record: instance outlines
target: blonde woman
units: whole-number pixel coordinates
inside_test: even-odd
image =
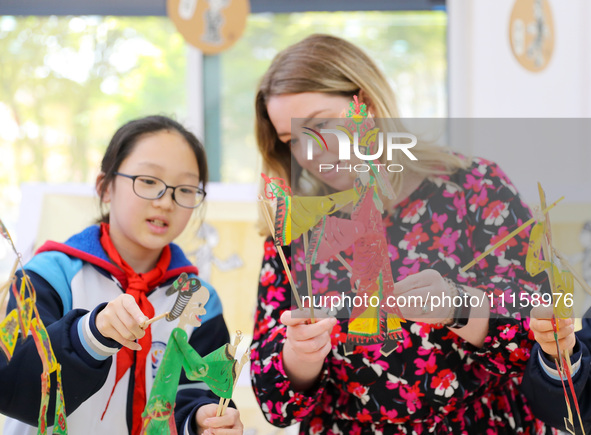
[[[528,337],[527,311],[502,301],[510,296],[540,292],[543,282],[531,280],[524,267],[527,230],[466,273],[460,273],[460,267],[490,246],[497,234],[512,229],[531,215],[507,177],[494,163],[479,158],[469,159],[439,147],[419,142],[412,150],[415,161],[400,151],[388,162],[403,165],[404,171],[388,174],[396,199],[379,198],[384,205],[383,222],[396,295],[409,299],[434,297],[472,301],[455,306],[443,303],[399,308],[406,322],[402,323],[401,340],[395,340],[382,319],[379,333],[354,343],[347,340],[348,320],[342,318],[352,307],[343,307],[337,317],[311,322],[290,313],[290,290],[280,258],[271,240],[267,239],[260,281],[251,366],[254,392],[267,419],[276,426],[287,426],[301,421],[300,432],[317,434],[390,433],[545,433],[546,427],[532,416],[518,386],[533,343]],[[313,121],[320,118],[338,118],[356,95],[376,118],[392,118],[388,128],[400,129],[395,96],[383,75],[367,55],[346,40],[326,35],[313,35],[279,53],[262,79],[256,97],[256,133],[266,175],[286,178],[295,192],[320,195],[352,188],[356,173],[336,170],[341,163],[336,139],[327,138],[326,149],[315,149],[312,161],[308,159],[305,137],[291,125],[323,129]],[[312,286],[316,294],[354,294],[351,277],[343,263],[332,259],[312,268]],[[300,239],[291,242],[291,269],[303,270],[303,244]],[[341,252],[346,261],[352,262],[353,248]],[[319,164],[333,165],[335,170],[319,171]]]

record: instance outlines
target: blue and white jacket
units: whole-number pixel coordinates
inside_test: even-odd
[[[47,329],[56,358],[62,367],[62,380],[69,434],[130,434],[131,428],[134,365],[119,381],[105,415],[101,418],[114,384],[117,353],[121,346],[117,342],[101,335],[95,325],[96,314],[109,302],[125,292],[119,282],[125,274],[110,262],[100,243],[100,228],[95,225],[72,237],[64,243],[49,242],[42,246],[36,256],[24,267],[36,290],[38,311]],[[31,335],[24,340],[20,338],[10,363],[0,356],[0,412],[10,417],[5,424],[3,435],[36,434],[38,417],[41,399],[41,382],[42,364]],[[187,327],[189,342],[202,357],[229,341],[229,335],[222,313],[221,301],[213,288],[203,281],[210,293],[210,298],[205,307],[207,311],[199,328]],[[219,399],[210,391],[205,383],[189,381],[182,373],[176,399],[175,416],[179,434],[195,434],[195,413],[200,406],[210,403],[218,403]],[[195,276],[197,272],[177,245],[171,244],[171,261],[162,283],[147,295],[157,315],[169,311],[176,301],[176,295],[166,297],[165,290],[183,271]],[[171,332],[178,323],[178,319],[172,322],[160,321],[152,324],[152,346],[146,364],[146,390],[148,398],[158,368]],[[49,425],[53,424],[56,380],[52,373],[51,384],[51,399],[47,416]],[[11,294],[8,312],[17,305]],[[20,270],[17,274],[20,281],[22,274]]]

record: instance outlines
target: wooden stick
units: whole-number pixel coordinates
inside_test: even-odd
[[[462,274],[472,267],[496,249],[501,246],[514,237],[520,232],[536,221],[536,217],[533,217],[527,221],[512,232],[506,236],[490,248],[466,265],[461,268],[460,271]],[[551,209],[559,202],[564,199],[564,195],[556,201],[541,212],[541,213],[545,214]]]
[[[569,352],[566,348],[563,351],[563,357],[568,367],[568,372],[570,375],[572,380],[572,372],[573,374],[572,367]],[[585,435],[585,431],[579,407],[577,402],[575,402],[575,405],[579,421],[579,422],[583,435]],[[570,412],[570,422],[573,423],[573,428],[574,426],[572,415],[572,412]],[[562,378],[562,374],[560,374],[561,376]],[[576,396],[575,399],[576,401]]]
[[[162,314],[154,317],[148,320],[147,320],[141,324],[140,323],[140,328],[144,329],[151,324],[165,317],[170,313],[168,312],[166,312]]]
[[[14,263],[9,276],[12,277],[15,275],[17,269],[20,262],[20,256],[17,256]]]
[[[236,333],[233,344],[229,345],[229,352],[234,359],[234,357],[238,346],[243,338],[241,330],[237,330]],[[231,399],[225,399],[220,397],[217,408],[216,413],[216,417],[222,416],[225,410],[224,405]],[[237,377],[234,383],[235,384]]]
[[[555,248],[553,248],[553,251],[557,257],[558,257],[562,264],[566,267],[576,280],[587,293],[591,295],[591,287],[578,273],[567,260],[562,253]]]
[[[21,258],[17,257],[9,275],[9,280],[4,284],[0,287],[0,306],[3,302],[7,295],[11,285],[17,268],[19,263],[20,259]]]
[[[313,297],[311,279],[311,265],[307,262],[305,262],[306,277],[308,294],[310,302],[310,308],[309,306],[311,323],[315,323]],[[308,252],[308,231],[304,231],[302,235],[304,244],[304,252]]]
[[[1,306],[5,299],[9,291],[10,287],[12,283],[12,279],[9,280],[0,287],[0,306]]]
[[[224,399],[222,405],[222,409],[221,413],[222,417],[224,415],[227,408],[231,399]]]
[[[249,359],[249,356],[247,351],[241,358],[240,362],[237,364],[237,368],[236,372],[237,372],[233,388],[235,388],[239,377],[244,366]],[[228,406],[231,399],[225,399],[225,400],[221,414],[223,416]]]
[[[583,435],[586,435],[585,428],[584,424],[583,426],[582,418],[579,406],[578,405],[578,399],[575,403],[576,408],[578,416],[580,426]],[[565,350],[565,356],[570,358],[569,355],[568,350]],[[572,366],[570,370],[571,376],[571,380],[572,378]],[[571,366],[570,359],[568,361],[569,367]]]
[[[545,262],[550,262],[550,268],[546,270],[549,278],[552,297],[554,308],[556,308],[554,301],[554,294],[556,294],[556,288],[554,274],[553,250],[551,250],[551,226],[548,213],[548,209],[546,206],[546,201],[545,194],[538,181],[538,188],[541,208],[546,209],[539,213],[544,216],[543,217],[545,225],[545,230],[542,236],[542,250]],[[560,351],[557,338],[555,336],[558,354],[560,354]],[[562,360],[560,360],[560,368],[563,369]],[[556,321],[556,331],[558,331],[558,324]]]
[[[352,274],[353,274],[353,270],[350,264],[344,259],[340,253],[339,252],[336,256],[337,260],[339,260],[344,267]]]
[[[302,306],[301,301],[294,282],[293,283],[293,278],[286,259],[281,246],[276,245],[276,247],[282,262],[292,290],[295,299],[299,310],[303,310]],[[272,237],[275,241],[275,235],[274,226],[271,220],[269,213],[264,204],[262,204],[263,214],[271,232]],[[259,194],[258,198],[261,202],[263,197]]]
[[[545,261],[550,261],[550,270],[546,269],[550,279],[550,284],[553,297],[556,291],[554,275],[554,258],[556,251],[552,243],[552,232],[548,210],[546,207],[546,200],[545,193],[539,181],[538,186],[541,208],[545,209],[542,213],[544,216],[545,228],[545,232],[542,237],[542,247]],[[577,413],[583,434],[585,434],[585,432],[581,417],[577,398],[575,392],[572,388],[572,368],[569,355],[568,350],[563,350],[564,357],[559,359],[559,373],[562,381],[562,373],[569,374],[568,382],[573,396],[573,400]],[[564,419],[570,422],[574,430],[574,422],[566,388],[563,383],[566,404],[568,412],[568,419]],[[555,327],[554,335],[558,356],[561,353],[557,335],[558,327],[558,323],[554,321],[556,317],[553,313],[553,319]]]
[[[236,336],[234,337],[234,341],[233,343],[228,345],[228,351],[230,355],[234,358],[238,347],[243,337],[241,330],[237,330],[236,332]]]
[[[216,413],[216,417],[220,417],[222,414],[223,408],[224,402],[225,404],[225,399],[220,397],[218,404],[217,410]]]

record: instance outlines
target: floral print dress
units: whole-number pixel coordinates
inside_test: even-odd
[[[467,169],[461,169],[450,176],[425,179],[417,189],[383,218],[393,276],[395,282],[425,269],[434,269],[458,283],[482,290],[492,307],[488,331],[483,347],[478,348],[465,341],[446,327],[409,321],[402,323],[403,338],[398,347],[386,357],[381,354],[381,343],[355,347],[353,354],[344,352],[348,321],[340,318],[332,333],[332,349],[326,359],[319,379],[314,387],[304,392],[294,391],[283,368],[282,355],[286,327],[279,322],[280,314],[291,307],[291,291],[282,263],[271,240],[266,241],[260,282],[251,357],[252,384],[258,401],[268,421],[281,428],[301,421],[300,432],[310,434],[498,434],[537,434],[551,431],[532,415],[519,386],[533,343],[527,318],[531,306],[525,306],[548,287],[541,274],[534,279],[526,271],[524,265],[528,245],[529,229],[523,231],[465,273],[460,273],[460,268],[532,216],[507,177],[496,164],[477,157]],[[331,260],[312,267],[312,286],[315,295],[351,292],[350,274],[340,262]],[[300,283],[305,289],[304,255],[300,239],[285,250]],[[354,255],[350,247],[341,254],[349,263]]]

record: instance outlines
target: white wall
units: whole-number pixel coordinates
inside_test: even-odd
[[[548,0],[554,17],[555,43],[554,54],[547,68],[540,72],[531,72],[522,67],[512,54],[509,41],[509,20],[515,0],[448,0],[449,30],[450,116],[458,117],[591,117],[590,65],[591,61],[591,32],[589,28],[591,17],[591,4],[585,0]]]
[[[551,199],[564,194],[567,202],[583,202],[591,204],[591,120],[570,123],[557,123],[556,118],[591,118],[591,31],[588,24],[591,20],[591,3],[585,0],[548,0],[553,14],[555,41],[553,55],[547,67],[539,72],[531,72],[521,66],[512,54],[509,38],[509,21],[515,0],[448,0],[450,118],[547,118],[525,123],[518,139],[496,132],[496,140],[491,140],[491,132],[486,135],[475,125],[471,132],[460,128],[462,138],[452,138],[459,150],[492,159],[500,164],[529,202],[536,202],[537,192],[536,181],[540,181]],[[549,127],[555,139],[546,141],[532,133],[528,139],[526,128]],[[566,126],[571,126],[568,132],[555,131]],[[500,120],[497,125],[505,126]]]

